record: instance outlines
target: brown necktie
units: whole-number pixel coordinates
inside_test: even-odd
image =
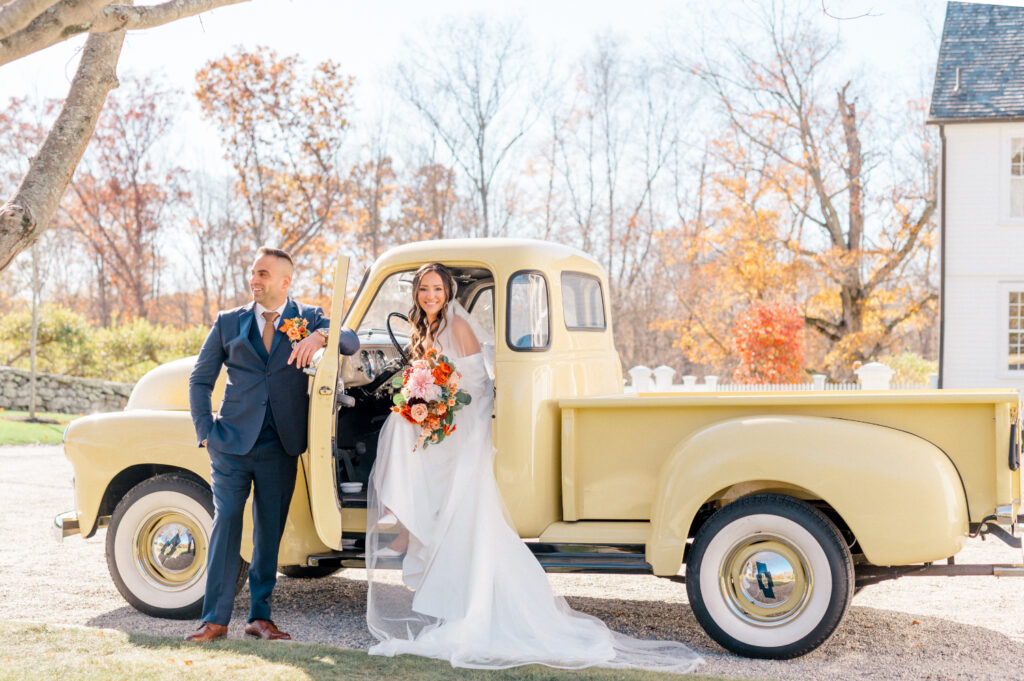
[[[262,313],[266,321],[262,334],[262,339],[265,347],[269,355],[273,342],[274,335],[276,331],[274,324],[274,322],[278,315],[278,313],[274,311],[269,311]]]

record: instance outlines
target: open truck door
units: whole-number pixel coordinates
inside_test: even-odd
[[[337,421],[338,398],[342,393],[338,383],[340,370],[339,340],[349,265],[349,257],[339,256],[334,275],[334,293],[330,311],[330,331],[322,359],[319,364],[311,387],[309,416],[308,481],[311,512],[317,534],[324,544],[334,550],[340,550],[342,543],[342,515],[333,461]]]

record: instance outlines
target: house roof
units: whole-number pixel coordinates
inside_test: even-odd
[[[1024,118],[1024,7],[958,2],[948,2],[929,114],[930,122]]]

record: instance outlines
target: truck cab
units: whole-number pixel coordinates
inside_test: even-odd
[[[390,376],[401,367],[401,346],[409,332],[407,324],[390,313],[410,311],[412,275],[421,264],[441,261],[454,273],[457,299],[491,336],[489,349],[494,355],[495,389],[494,441],[503,443],[496,456],[496,474],[507,505],[520,536],[537,537],[561,518],[560,441],[560,398],[620,393],[623,375],[613,339],[605,273],[593,259],[575,249],[523,240],[490,239],[426,242],[397,247],[379,258],[368,271],[342,324],[357,331],[361,344],[360,353],[346,358],[328,350],[319,364],[311,393],[310,443],[311,499],[318,535],[327,546],[340,551],[342,535],[365,529],[365,517],[355,510],[365,499],[365,491],[348,495],[341,491],[341,482],[365,482],[375,457],[377,436],[391,405]]]

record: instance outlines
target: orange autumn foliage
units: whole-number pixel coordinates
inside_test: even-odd
[[[288,250],[307,274],[312,267],[328,284],[337,250],[343,244],[345,184],[339,152],[348,136],[353,80],[342,72],[338,64],[328,59],[308,69],[298,56],[280,56],[268,47],[257,47],[210,61],[196,75],[196,95],[204,117],[216,125],[235,173],[234,193],[244,207],[241,226],[253,248],[266,242]]]
[[[770,384],[803,382],[804,374],[803,316],[793,304],[764,303],[752,306],[739,314],[736,319],[732,334],[732,342],[740,362],[733,375],[733,380],[739,383]]]

